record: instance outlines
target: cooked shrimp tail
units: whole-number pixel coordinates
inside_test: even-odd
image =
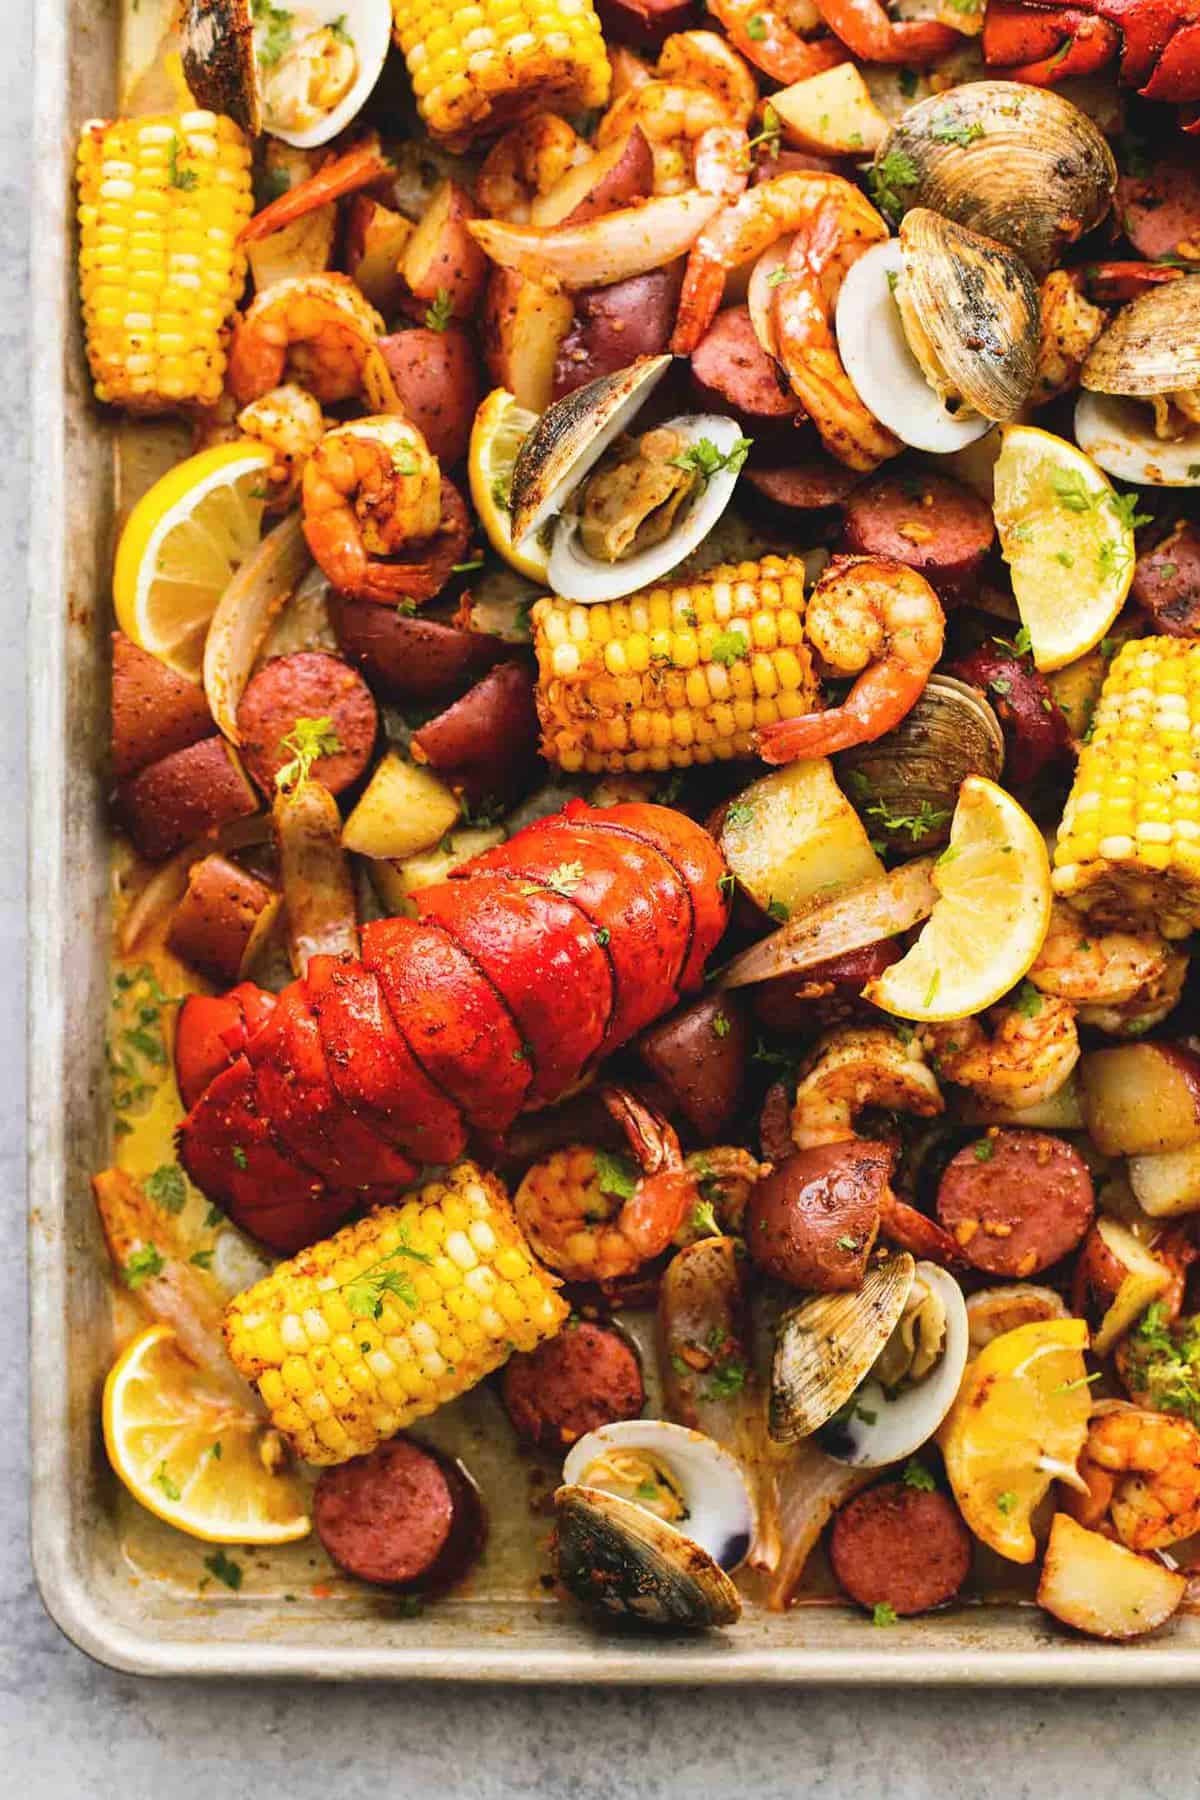
[[[373,133],[360,143],[327,163],[312,175],[272,201],[253,216],[240,233],[240,242],[247,243],[269,236],[308,213],[361,189],[391,173],[391,164],[382,152],[378,135]]]

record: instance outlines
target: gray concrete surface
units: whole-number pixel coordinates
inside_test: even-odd
[[[19,989],[24,918],[22,629],[26,471],[26,238],[31,0],[0,0],[0,553],[8,578],[0,589],[0,792],[10,797],[0,811],[0,966],[9,971],[0,1017],[0,1198],[6,1245],[0,1265],[0,1792],[17,1800],[168,1800],[187,1793],[222,1800],[286,1793],[290,1800],[405,1794],[428,1800],[532,1800],[701,1797],[716,1800],[822,1795],[834,1800],[1079,1796],[1092,1800],[1161,1800],[1197,1793],[1195,1704],[1189,1695],[941,1693],[881,1694],[869,1690],[682,1693],[340,1689],[144,1683],[94,1666],[62,1638],[43,1613],[30,1577],[26,1536],[25,1301],[21,1253],[23,1173],[22,1012]]]

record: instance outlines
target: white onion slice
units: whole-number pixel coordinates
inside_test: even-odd
[[[1172,487],[1200,486],[1200,426],[1176,442],[1158,438],[1154,432],[1153,412],[1148,402],[1081,390],[1075,409],[1075,433],[1078,446],[1109,474],[1136,484]]]

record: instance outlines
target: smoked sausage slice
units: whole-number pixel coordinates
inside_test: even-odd
[[[836,1579],[849,1596],[867,1609],[888,1604],[898,1617],[921,1613],[949,1601],[960,1590],[970,1568],[972,1550],[970,1533],[950,1499],[939,1491],[914,1488],[900,1482],[888,1482],[857,1495],[836,1514],[830,1538],[830,1560]]]
[[[902,474],[884,474],[856,488],[847,499],[842,548],[852,553],[896,559],[921,573],[944,598],[963,599],[973,594],[981,567],[995,537],[991,509],[967,487],[946,477],[916,471]]]
[[[513,1354],[505,1366],[502,1384],[503,1401],[520,1440],[559,1452],[602,1424],[637,1417],[645,1403],[645,1391],[636,1354],[623,1337],[612,1328],[585,1320],[568,1327],[532,1352]]]
[[[1094,1189],[1087,1166],[1077,1151],[1063,1139],[1045,1132],[1003,1128],[958,1151],[943,1173],[937,1196],[937,1215],[971,1266],[988,1274],[1025,1279],[1053,1265],[1081,1243],[1094,1214]]]
[[[438,1587],[459,1574],[478,1550],[482,1534],[478,1502],[472,1488],[454,1465],[402,1435],[383,1444],[371,1453],[322,1470],[313,1494],[313,1521],[324,1548],[339,1566],[360,1579],[383,1585]]]
[[[1190,521],[1181,521],[1158,545],[1138,556],[1130,596],[1148,613],[1153,631],[1177,637],[1200,637],[1200,532]]]
[[[236,714],[244,760],[255,782],[268,796],[274,792],[276,775],[294,756],[284,742],[301,718],[313,720],[329,718],[341,749],[312,763],[311,776],[336,796],[361,776],[374,747],[378,729],[378,714],[372,694],[360,674],[339,658],[324,652],[303,651],[275,658],[259,669],[246,687]]]

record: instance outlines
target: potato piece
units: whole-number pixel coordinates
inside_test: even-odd
[[[1175,1217],[1200,1211],[1200,1143],[1175,1150],[1129,1157],[1128,1176],[1133,1192],[1143,1211],[1152,1218]]]
[[[494,381],[509,390],[522,408],[540,414],[549,406],[553,395],[555,364],[560,345],[572,326],[575,306],[566,292],[555,293],[513,271],[495,267],[488,280],[480,329],[486,365]]]
[[[1037,1593],[1038,1603],[1061,1622],[1098,1638],[1123,1641],[1143,1635],[1163,1624],[1178,1609],[1187,1587],[1186,1577],[1095,1532],[1086,1529],[1062,1511],[1054,1516]]]
[[[530,207],[530,222],[537,226],[576,225],[652,194],[654,170],[651,148],[641,128],[635,125],[628,136],[597,152],[585,162],[571,169],[546,193],[535,198]]]
[[[1105,1355],[1143,1312],[1169,1286],[1170,1274],[1127,1227],[1112,1217],[1100,1217],[1089,1231],[1077,1260],[1072,1291],[1072,1306],[1074,1313],[1085,1318],[1092,1330],[1091,1349],[1096,1355]]]
[[[245,247],[255,290],[260,291],[281,279],[326,271],[332,265],[337,223],[337,203],[330,203],[301,216],[290,224],[264,238],[252,240]],[[279,192],[287,192],[317,171],[323,153],[295,148],[268,137],[264,154],[264,170]]]
[[[509,653],[509,647],[499,638],[426,616],[424,609],[413,615],[399,614],[392,608],[334,593],[330,597],[331,616],[342,652],[363,670],[375,690],[387,699],[432,701],[452,698]]]
[[[653,1026],[639,1038],[635,1047],[649,1071],[667,1090],[672,1105],[703,1142],[715,1143],[735,1116],[741,1103],[751,1036],[744,1008],[736,994],[702,996]]]
[[[1085,1054],[1079,1066],[1082,1110],[1086,1127],[1097,1147],[1106,1154],[1135,1156],[1183,1149],[1200,1143],[1200,1059],[1181,1046],[1142,1043]]]
[[[958,1109],[964,1122],[998,1124],[1056,1131],[1082,1130],[1084,1126],[1077,1077],[1074,1070],[1064,1084],[1051,1095],[1033,1105],[1023,1108],[1007,1108],[987,1105],[967,1099]]]
[[[380,347],[405,412],[421,431],[434,455],[445,468],[465,458],[480,394],[480,376],[473,344],[465,331],[451,326],[442,331],[420,327],[392,334],[380,340]]]
[[[342,828],[342,844],[345,849],[370,858],[405,858],[437,843],[457,820],[460,808],[455,796],[434,773],[407,761],[392,749],[382,758],[364,793]]]
[[[270,932],[282,901],[268,886],[218,853],[198,860],[189,871],[186,892],[172,915],[166,942],[176,956],[219,985],[228,986],[243,978]]]
[[[371,864],[371,877],[381,901],[389,912],[415,914],[410,897],[418,891],[447,879],[454,870],[504,841],[504,831],[498,827],[471,827],[452,832],[431,849],[400,861],[382,860]]]
[[[748,1204],[745,1225],[746,1246],[753,1261],[768,1274],[805,1292],[854,1291],[862,1286],[869,1256],[879,1230],[881,1202],[888,1191],[893,1155],[886,1145],[855,1139],[793,1152],[756,1184]]]
[[[489,266],[485,252],[466,229],[468,221],[479,216],[469,192],[450,179],[439,183],[421,220],[405,247],[402,272],[410,290],[417,298],[430,303],[447,294],[451,314],[457,318],[469,318],[476,307]]]
[[[878,109],[856,64],[847,62],[795,83],[772,94],[769,101],[779,115],[787,142],[795,148],[835,155],[872,155],[887,133],[888,123],[882,112]]]
[[[725,811],[719,840],[728,865],[743,889],[765,913],[787,916],[814,899],[823,899],[884,873],[859,817],[837,786],[829,760],[817,759],[790,763],[746,788]]]
[[[412,222],[364,192],[351,196],[348,206],[345,239],[346,270],[372,305],[389,318],[400,306],[406,290],[400,264],[414,231]]]
[[[211,736],[162,758],[117,787],[117,810],[138,854],[151,861],[161,861],[183,847],[235,819],[250,816],[258,810],[258,798],[234,751],[218,736]]]
[[[525,662],[511,661],[496,666],[461,698],[414,733],[410,747],[414,761],[431,765],[473,805],[488,796],[508,800],[516,795],[533,764],[537,745],[537,724],[533,677]]]
[[[203,687],[180,675],[119,631],[112,633],[112,691],[111,696],[113,773],[119,780],[134,775],[168,755],[215,734],[216,728]]]

